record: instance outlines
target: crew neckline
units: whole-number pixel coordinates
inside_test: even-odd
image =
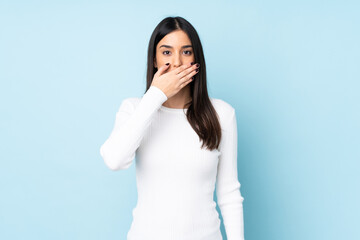
[[[164,111],[178,113],[184,113],[185,111],[185,114],[188,108],[183,108],[185,109],[181,108],[172,108],[166,107],[162,105],[161,105],[160,109]]]

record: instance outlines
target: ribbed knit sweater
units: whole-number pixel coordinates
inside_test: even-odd
[[[220,220],[213,197],[216,186],[217,202],[221,211],[228,240],[244,240],[243,204],[237,173],[237,126],[235,110],[230,104],[220,99],[210,98],[215,109],[218,114],[222,130],[222,137],[219,149],[210,150],[200,147],[202,143],[185,116],[187,109],[181,109],[169,108],[161,105],[168,99],[163,91],[152,85],[141,98],[134,97],[123,100],[117,113],[115,123],[112,132],[100,148],[100,153],[107,167],[115,171],[129,168],[136,158],[136,179],[138,194],[137,206],[132,211],[133,220],[126,240],[222,240],[220,229]]]

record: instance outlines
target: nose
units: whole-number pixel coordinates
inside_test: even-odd
[[[182,61],[181,57],[179,53],[175,53],[177,54],[174,54],[174,56],[172,60],[172,66],[176,68],[182,65],[183,64]]]

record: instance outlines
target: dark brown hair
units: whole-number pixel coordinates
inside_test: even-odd
[[[190,87],[190,94],[192,98],[192,101],[186,104],[188,109],[186,115],[187,119],[192,127],[199,136],[199,140],[203,140],[202,148],[205,144],[209,150],[218,149],[221,138],[221,127],[219,122],[217,113],[210,100],[207,89],[206,72],[206,66],[202,46],[198,35],[195,29],[188,21],[181,17],[177,16],[178,17],[168,17],[164,19],[157,25],[152,34],[149,43],[147,61],[147,83],[145,92],[150,88],[154,75],[158,69],[154,67],[154,60],[156,53],[156,47],[163,37],[175,30],[183,30],[188,36],[192,43],[195,63],[199,63],[201,67],[196,75],[194,75],[194,80],[189,83]]]

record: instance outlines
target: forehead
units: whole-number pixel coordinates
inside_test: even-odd
[[[157,48],[163,44],[169,45],[175,47],[180,47],[187,44],[191,44],[191,42],[189,38],[185,32],[181,30],[176,30],[168,34],[158,43]]]

